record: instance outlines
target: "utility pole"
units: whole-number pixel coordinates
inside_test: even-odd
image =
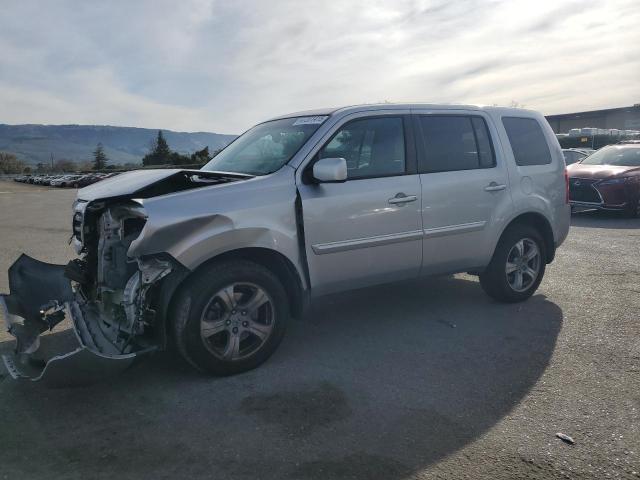
[[[53,174],[54,158],[52,151],[50,155],[51,163],[51,171]]]

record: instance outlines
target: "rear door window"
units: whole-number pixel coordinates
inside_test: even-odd
[[[422,140],[422,152],[420,166],[420,173],[429,173],[477,169],[482,168],[490,168],[495,166],[495,157],[486,123],[481,117],[456,115],[423,115],[418,117]]]
[[[509,117],[503,117],[502,121],[508,136],[516,163],[518,166],[526,166],[550,164],[552,160],[550,150],[543,132],[539,124],[536,120],[531,118]]]

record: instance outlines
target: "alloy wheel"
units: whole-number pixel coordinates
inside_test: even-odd
[[[541,263],[541,257],[540,250],[536,242],[529,238],[524,238],[517,241],[508,253],[505,271],[509,285],[514,291],[523,292],[530,288],[534,283],[539,275]]]
[[[213,296],[205,307],[201,316],[200,327],[201,337],[206,348],[217,358],[227,361],[234,361],[248,358],[258,352],[269,338],[274,328],[275,317],[274,302],[267,292],[259,286],[251,283],[234,283],[221,289]]]

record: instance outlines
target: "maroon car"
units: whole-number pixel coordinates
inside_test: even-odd
[[[575,207],[597,208],[595,209],[624,211],[634,217],[640,215],[640,144],[623,144],[603,147],[580,162],[568,166],[570,204]]]

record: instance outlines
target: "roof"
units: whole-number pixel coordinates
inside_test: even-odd
[[[275,117],[268,120],[273,120],[298,117],[317,116],[329,116],[338,113],[345,114],[357,112],[375,110],[396,109],[427,109],[450,110],[462,109],[467,110],[517,111],[521,112],[526,111],[533,112],[530,110],[517,108],[493,106],[474,104],[452,104],[416,103],[384,103],[380,104],[364,104],[330,108],[318,109],[295,112]]]

